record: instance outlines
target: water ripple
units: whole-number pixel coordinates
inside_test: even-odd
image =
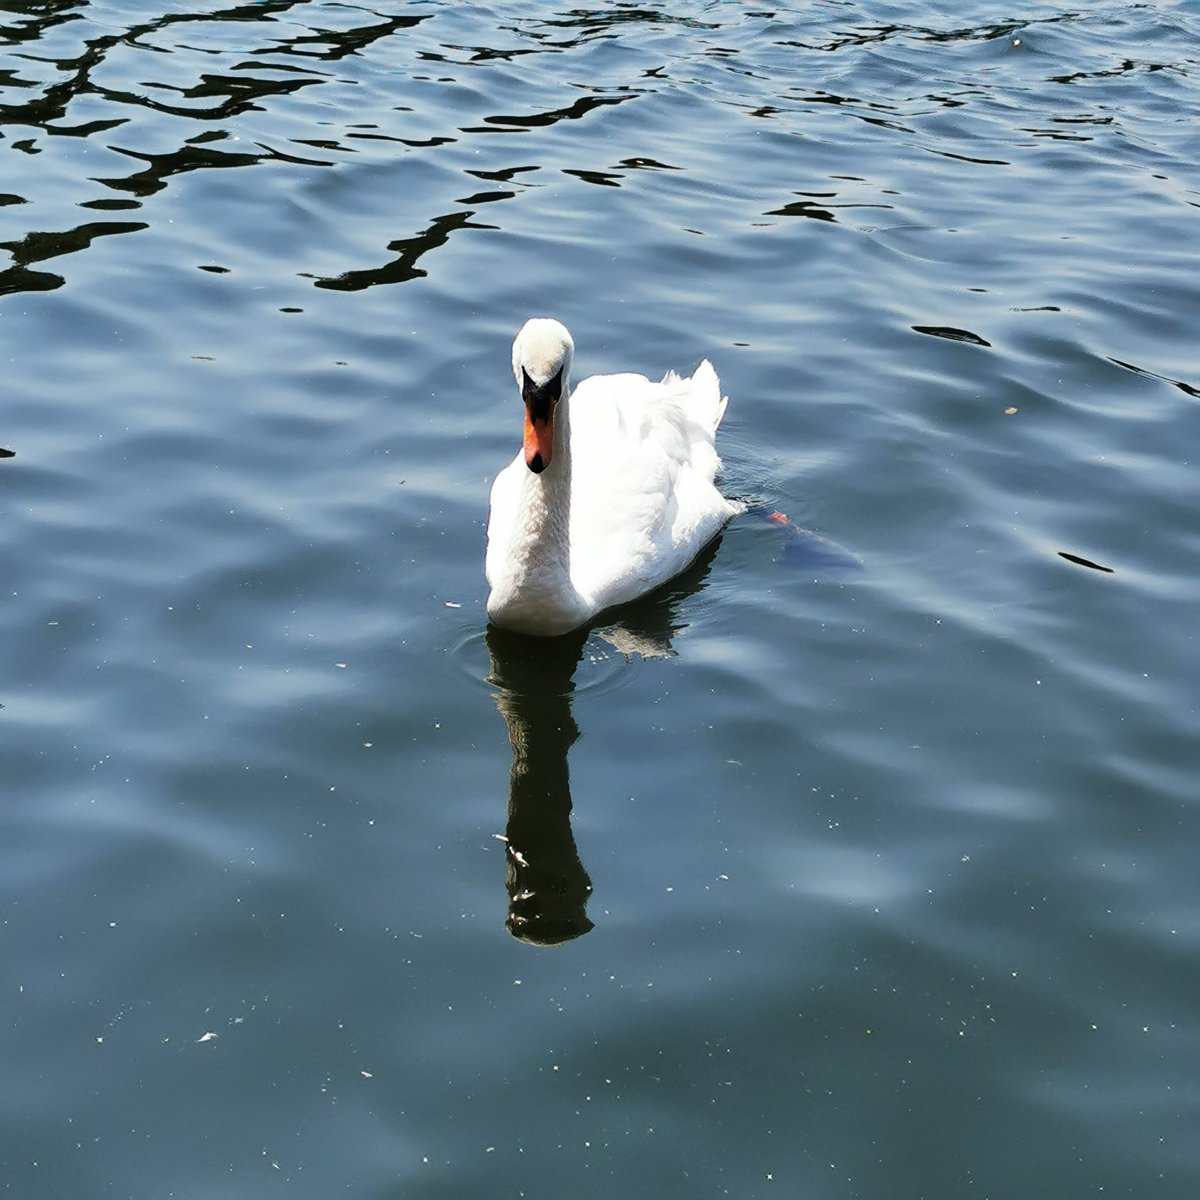
[[[829,1193],[906,1193],[1192,1195],[1196,1192],[1195,868],[1196,397],[1196,17],[1186,4],[918,12],[887,0],[803,6],[617,4],[597,10],[428,3],[388,12],[326,0],[118,6],[78,1],[0,13],[10,53],[0,73],[0,321],[6,364],[0,458],[0,725],[8,784],[0,817],[0,906],[11,999],[0,1155],[21,1195],[212,1191],[217,1178],[240,1193],[515,1194]],[[685,370],[710,357],[731,400],[721,437],[725,486],[791,522],[736,521],[693,574],[553,651],[487,633],[482,564],[488,482],[519,444],[520,406],[507,369],[513,328],[534,311],[559,314],[576,332],[578,372]],[[538,916],[575,935],[550,955],[510,936]]]

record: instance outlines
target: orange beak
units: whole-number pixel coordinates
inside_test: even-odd
[[[526,464],[533,473],[541,473],[551,462],[553,446],[553,413],[542,420],[532,418],[527,407],[524,422],[523,450]]]

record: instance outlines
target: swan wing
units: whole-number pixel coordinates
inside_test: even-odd
[[[669,373],[660,384],[633,374],[590,377],[571,394],[571,447],[573,470],[570,525],[571,575],[576,589],[599,609],[629,600],[678,574],[739,508],[720,494],[714,482],[720,463],[713,440],[725,407],[715,370],[705,361],[689,379]]]

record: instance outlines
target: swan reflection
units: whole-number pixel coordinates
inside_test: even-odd
[[[567,754],[580,734],[571,710],[574,671],[581,657],[586,634],[546,640],[525,637],[489,627],[487,638],[496,703],[505,721],[512,753],[506,830],[509,912],[505,927],[517,938],[537,945],[555,945],[586,933],[593,925],[584,911],[592,883],[580,860],[570,823],[571,800]]]
[[[555,946],[587,933],[593,926],[585,910],[593,885],[578,853],[570,820],[572,804],[567,753],[581,734],[572,707],[576,671],[587,644],[601,638],[626,659],[673,656],[672,638],[687,626],[677,611],[681,600],[696,591],[709,570],[719,539],[707,548],[689,570],[658,592],[620,610],[620,620],[557,638],[534,638],[488,626],[486,638],[491,664],[488,681],[495,690],[495,701],[506,725],[512,753],[506,833],[507,847],[506,889],[510,900],[506,928],[517,939],[539,946]]]

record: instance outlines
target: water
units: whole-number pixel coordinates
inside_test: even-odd
[[[0,1183],[19,1198],[288,1196],[1193,1197],[1200,1186],[1200,892],[1195,865],[1197,503],[1200,16],[1192,3],[998,6],[977,2],[938,14],[887,3],[613,5],[603,10],[467,5],[84,3],[5,4],[0,120],[2,406],[0,692],[5,787],[0,816]],[[578,374],[715,365],[732,400],[722,438],[726,488],[804,532],[747,515],[685,579],[602,629],[538,652],[486,629],[481,568],[487,485],[520,438],[508,343],[532,313],[556,314],[575,332]]]

